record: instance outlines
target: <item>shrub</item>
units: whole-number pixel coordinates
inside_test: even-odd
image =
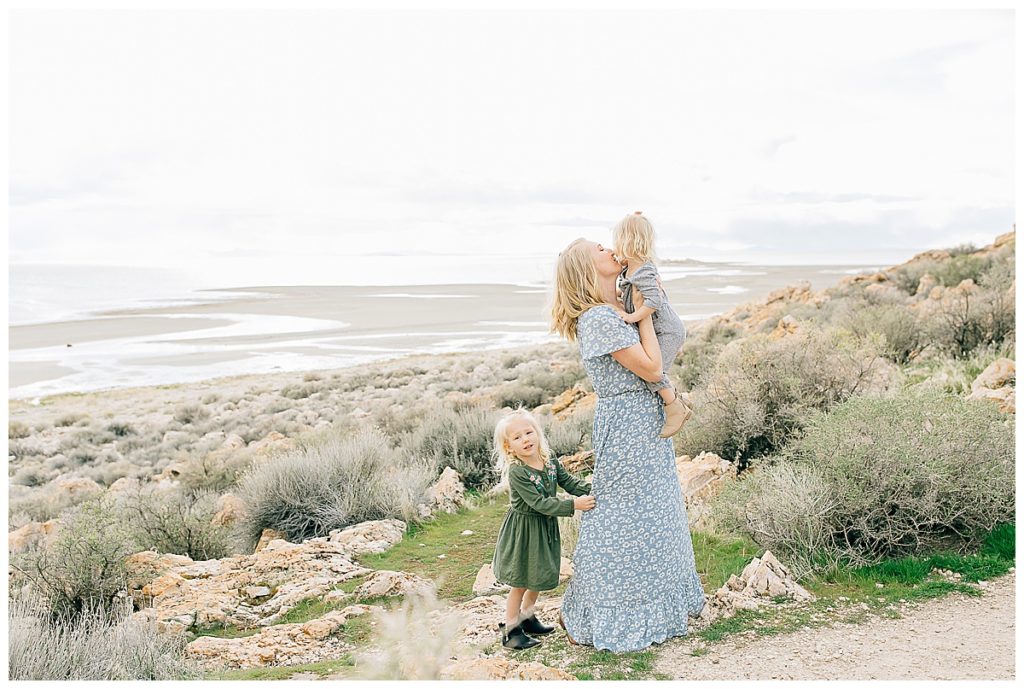
[[[864,335],[871,332],[879,333],[886,339],[881,346],[881,353],[888,359],[898,364],[905,364],[917,356],[926,344],[921,326],[915,313],[904,306],[892,304],[859,304],[846,310],[838,318],[838,324],[858,335]]]
[[[158,489],[151,485],[140,485],[124,497],[123,508],[130,527],[132,541],[139,550],[153,550],[157,552],[186,555],[196,561],[226,557],[230,553],[229,534],[227,529],[210,523],[216,512],[217,494],[204,490],[193,493],[177,489]]]
[[[232,489],[246,470],[254,460],[253,453],[245,448],[235,450],[219,450],[206,453],[197,457],[190,457],[182,468],[178,480],[185,489],[194,493],[207,490],[220,494]]]
[[[88,415],[79,413],[70,413],[59,418],[53,423],[57,427],[69,427],[75,425],[79,422],[88,419]]]
[[[460,474],[467,488],[486,489],[494,485],[498,478],[492,455],[493,433],[498,414],[494,411],[480,406],[472,406],[457,410],[442,405],[428,412],[418,427],[402,439],[402,446],[409,456],[428,460],[434,464],[437,474],[449,465]]]
[[[126,599],[107,610],[99,606],[75,617],[61,616],[54,619],[32,599],[15,594],[9,601],[8,618],[9,644],[9,680],[174,680],[199,679],[201,674],[197,667],[182,657],[187,640],[182,634],[159,632],[155,621],[145,621],[130,617],[131,603]]]
[[[250,544],[254,544],[265,528],[283,531],[289,541],[300,542],[308,538],[327,535],[330,531],[364,521],[395,517],[409,521],[415,518],[417,506],[434,477],[433,467],[421,462],[405,459],[376,428],[364,428],[353,436],[343,437],[331,431],[302,438],[298,447],[249,468],[239,481],[239,493],[246,505],[248,516],[244,526]]]
[[[981,289],[968,289],[945,296],[936,316],[927,322],[928,335],[941,350],[957,358],[967,357],[977,347],[992,344],[997,345],[1015,336],[1015,302],[1013,292]]]
[[[135,434],[136,430],[129,423],[120,421],[109,424],[105,430],[117,437],[124,437]]]
[[[19,555],[12,555],[12,565],[17,572],[28,580],[54,616],[75,616],[97,605],[107,605],[126,584],[125,557],[135,552],[128,526],[113,500],[105,495],[84,502],[62,517],[62,527],[48,546]]]
[[[732,324],[725,324],[716,320],[686,338],[677,358],[680,363],[678,371],[673,370],[682,390],[691,390],[697,385],[700,378],[713,368],[714,363],[723,348],[739,335],[739,326]]]
[[[590,449],[594,415],[594,410],[590,409],[585,411],[578,411],[562,421],[551,420],[547,422],[545,432],[552,456],[556,458],[575,454],[581,451]]]
[[[797,333],[773,340],[762,334],[756,334],[729,344],[718,358],[714,367],[691,394],[694,414],[676,437],[678,453],[695,456],[704,451],[711,451],[729,460],[738,461],[741,471],[750,458],[773,454],[798,433],[811,410],[825,409],[855,394],[887,389],[892,367],[879,356],[880,338],[874,334],[860,339],[843,330],[824,331],[808,326]]]
[[[517,382],[510,382],[499,386],[492,394],[496,406],[514,408],[519,406],[528,407],[536,407],[544,403],[548,397],[547,391],[541,388]]]
[[[8,435],[9,439],[18,439],[25,438],[32,434],[29,426],[22,422],[14,420],[9,420],[9,431]]]
[[[192,424],[198,421],[208,418],[210,414],[209,410],[204,406],[200,405],[182,405],[177,408],[174,414],[174,420],[185,425]]]
[[[808,422],[803,436],[792,443],[778,458],[725,489],[711,507],[714,522],[730,524],[748,533],[758,544],[805,563],[840,558],[858,566],[951,546],[965,551],[978,545],[997,524],[1013,518],[1015,505],[1013,425],[992,406],[931,390],[905,391],[892,398],[853,397],[829,411],[816,413]]]
[[[305,384],[293,384],[285,386],[280,392],[280,396],[293,400],[304,399],[320,391],[322,387],[315,383],[309,383]]]

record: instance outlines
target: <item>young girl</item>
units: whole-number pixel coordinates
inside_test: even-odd
[[[623,317],[627,323],[636,323],[651,313],[655,332],[662,354],[662,379],[656,383],[647,382],[648,388],[661,396],[665,411],[665,421],[659,437],[666,438],[675,434],[692,414],[692,409],[677,396],[667,374],[686,336],[685,326],[671,306],[660,284],[657,270],[652,260],[654,256],[654,232],[651,223],[638,211],[621,220],[613,229],[614,254],[624,265],[620,278],[623,301],[626,313]],[[636,293],[642,294],[642,305],[636,306],[641,300]]]
[[[536,419],[525,409],[516,409],[499,420],[494,431],[494,449],[503,479],[509,481],[510,507],[499,530],[493,561],[493,570],[496,580],[511,587],[507,601],[505,622],[500,623],[503,647],[514,649],[530,648],[541,643],[528,634],[543,635],[555,630],[536,619],[534,607],[540,591],[553,589],[558,585],[561,553],[557,516],[572,516],[575,509],[586,511],[594,507],[596,498],[588,494],[592,487],[568,473],[557,460],[551,458],[546,439]],[[558,485],[579,498],[564,499],[554,496]]]

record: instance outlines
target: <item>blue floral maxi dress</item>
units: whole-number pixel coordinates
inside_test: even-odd
[[[637,651],[671,637],[686,635],[690,615],[699,615],[706,600],[696,567],[684,500],[676,472],[672,440],[657,437],[664,421],[664,409],[656,393],[649,390],[644,380],[615,361],[610,353],[641,342],[636,327],[623,322],[611,307],[602,305],[588,309],[578,318],[577,333],[583,364],[598,396],[592,436],[595,459],[591,493],[597,498],[595,508],[582,513],[580,531],[573,558],[574,574],[562,599],[562,617],[573,641],[616,652]]]

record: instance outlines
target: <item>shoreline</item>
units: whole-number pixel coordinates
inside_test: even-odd
[[[41,398],[58,394],[198,382],[235,376],[337,370],[419,354],[478,351],[552,343],[556,338],[547,331],[548,287],[534,284],[452,283],[423,285],[303,286],[252,285],[208,290],[238,295],[222,301],[108,309],[84,319],[9,326],[9,400]],[[671,302],[689,329],[740,304],[760,299],[777,289],[806,279],[815,291],[833,285],[843,276],[870,270],[838,265],[737,267],[733,263],[684,267],[666,265],[662,271],[664,286]]]

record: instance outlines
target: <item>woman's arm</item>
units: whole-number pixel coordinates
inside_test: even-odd
[[[638,323],[641,342],[632,346],[612,352],[611,355],[617,362],[643,379],[650,382],[657,382],[661,380],[662,374],[662,360],[660,348],[654,331],[652,318],[648,315]],[[640,308],[643,304],[643,297],[638,292],[636,308]]]

